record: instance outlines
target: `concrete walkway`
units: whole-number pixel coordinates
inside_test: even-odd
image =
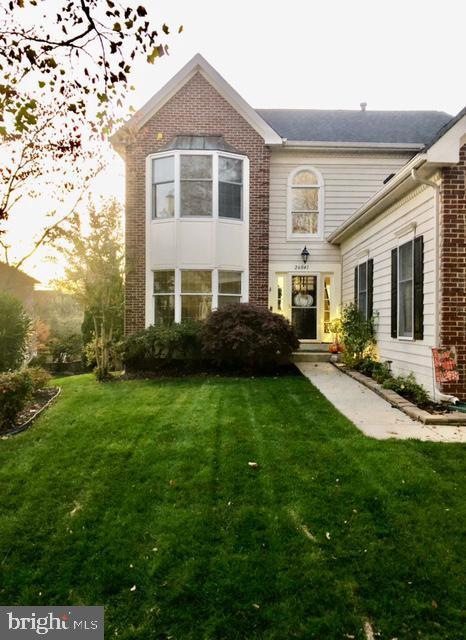
[[[466,427],[459,427],[444,425],[425,425],[412,419],[398,409],[394,408],[385,400],[355,380],[339,371],[331,363],[295,363],[301,372],[308,378],[335,407],[358,427],[365,435],[378,439],[386,439],[390,438],[407,439],[411,438],[425,441],[448,442],[466,442]]]

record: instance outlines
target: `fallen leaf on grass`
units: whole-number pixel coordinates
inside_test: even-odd
[[[249,461],[248,464],[252,469],[259,469],[259,465],[260,466],[257,462]]]
[[[133,585],[130,590],[131,592],[135,592],[137,588],[136,585]]]
[[[330,540],[331,538],[331,536],[329,532],[326,532],[325,536],[327,540]]]
[[[254,604],[252,606],[257,609],[261,608],[260,607],[260,605],[256,603],[252,603]]]

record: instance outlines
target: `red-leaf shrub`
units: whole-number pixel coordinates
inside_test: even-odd
[[[289,322],[282,316],[249,304],[233,304],[213,312],[206,321],[201,332],[202,349],[205,357],[217,367],[225,370],[262,371],[270,369],[278,365],[289,363],[292,352],[299,347],[299,342],[293,329]]]

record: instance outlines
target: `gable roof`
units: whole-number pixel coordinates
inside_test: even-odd
[[[32,287],[36,284],[39,284],[39,281],[31,276],[20,270],[4,262],[0,262],[0,285],[14,283]]]
[[[124,145],[125,133],[138,131],[147,121],[197,73],[200,73],[259,134],[264,140],[265,144],[283,144],[280,136],[224,79],[200,54],[196,55],[140,109],[111,137],[111,142],[117,149]]]
[[[420,182],[424,181],[442,166],[449,166],[458,162],[460,158],[460,149],[466,142],[466,106],[441,129],[439,133],[418,153],[407,163],[378,191],[364,204],[327,237],[327,241],[333,244],[339,244],[370,221],[375,218]]]
[[[370,143],[406,145],[419,148],[430,142],[438,131],[451,120],[451,115],[440,111],[393,111],[292,109],[257,109],[257,113],[278,133],[289,141],[296,141],[350,143]]]

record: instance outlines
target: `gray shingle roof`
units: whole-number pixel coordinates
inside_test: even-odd
[[[374,143],[427,144],[434,138],[436,134],[451,118],[448,113],[437,111],[400,111],[324,110],[266,109],[256,109],[257,113],[282,137],[293,141]]]

